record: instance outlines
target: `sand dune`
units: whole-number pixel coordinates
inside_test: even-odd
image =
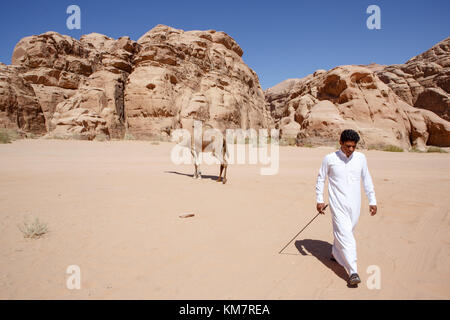
[[[379,212],[374,218],[369,215],[367,198],[363,195],[362,214],[356,230],[359,273],[363,282],[357,289],[347,288],[345,270],[328,260],[332,241],[330,212],[317,218],[281,255],[277,253],[315,214],[315,180],[321,160],[332,148],[308,148],[280,147],[280,172],[273,176],[260,176],[258,165],[235,165],[229,167],[227,185],[214,182],[219,166],[203,166],[204,180],[192,180],[193,167],[188,165],[174,165],[170,160],[171,143],[155,145],[142,141],[122,141],[100,142],[45,140],[20,140],[0,147],[0,299],[135,299],[450,299],[449,205],[450,177],[449,154],[394,153],[375,151],[365,151],[376,190]],[[49,234],[37,240],[24,239],[17,226],[26,217],[36,217],[48,223]],[[81,290],[69,290],[66,286],[68,265],[78,265],[81,269]],[[365,283],[370,275],[366,271],[369,265],[379,266],[381,273],[381,289],[369,290]],[[180,214],[193,213],[194,217],[181,219]]]

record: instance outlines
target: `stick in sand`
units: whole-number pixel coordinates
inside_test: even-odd
[[[282,251],[294,240],[295,240],[296,237],[305,229],[307,228],[310,223],[316,219],[316,218],[320,213],[320,212],[316,214],[309,223],[294,236],[294,238],[292,238],[280,251],[279,253],[280,255]],[[322,212],[328,207],[328,203],[322,210],[321,212]]]

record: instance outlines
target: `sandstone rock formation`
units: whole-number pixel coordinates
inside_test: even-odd
[[[144,138],[162,134],[167,136],[172,129],[182,127],[186,119],[196,119],[203,120],[219,128],[258,128],[271,126],[273,122],[269,112],[265,108],[264,95],[257,76],[242,60],[243,51],[233,39],[223,32],[210,31],[190,31],[186,32],[162,25],[158,25],[144,35],[136,43],[125,36],[116,40],[97,33],[82,36],[79,41],[67,36],[52,32],[24,38],[14,48],[11,67],[4,66],[0,71],[7,91],[12,92],[11,83],[16,84],[24,93],[11,93],[3,98],[0,108],[10,110],[0,119],[12,119],[11,110],[16,110],[12,101],[16,97],[34,99],[33,106],[41,111],[41,120],[36,116],[35,123],[39,122],[41,132],[46,132],[50,135],[92,140],[100,134],[112,138],[123,138],[126,132],[137,138]],[[37,124],[33,123],[33,131],[37,130]],[[28,112],[32,105],[27,103]]]
[[[201,120],[219,129],[232,128],[270,128],[276,125],[281,131],[282,137],[292,138],[304,143],[335,143],[339,132],[345,128],[354,128],[364,135],[362,145],[390,144],[406,148],[413,146],[423,149],[427,145],[450,146],[449,100],[450,37],[402,65],[382,66],[374,64],[367,66],[341,66],[328,71],[320,70],[302,79],[289,79],[263,93],[257,74],[242,61],[243,49],[226,33],[212,30],[204,31],[183,31],[159,24],[136,41],[123,37],[115,39],[96,33],[82,36],[79,40],[53,32],[22,38],[14,49],[11,66],[0,64],[0,127],[13,128],[37,134],[90,140],[101,137],[122,139],[131,136],[138,139],[145,139],[154,136],[168,136],[174,128],[191,128],[193,119]]]
[[[130,132],[140,137],[163,131],[167,132],[174,127],[181,127],[189,122],[184,119],[196,119],[205,121],[220,129],[229,128],[266,128],[273,123],[269,113],[265,108],[264,95],[255,72],[244,64],[242,58],[243,51],[235,41],[223,32],[209,31],[185,31],[159,25],[138,39],[139,51],[134,57],[133,62],[134,68],[128,79],[125,92],[126,117]]]
[[[46,132],[45,125],[45,120],[43,111],[35,94],[32,87],[25,82],[16,68],[0,63],[0,128],[17,129],[26,132],[37,134],[41,134]]]
[[[386,66],[375,71],[376,75],[385,83],[404,101],[412,106],[432,111],[444,119],[450,121],[450,36],[425,52],[411,59],[404,64]]]
[[[265,95],[276,124],[281,131],[281,136],[296,138],[302,143],[335,144],[340,132],[347,128],[352,128],[361,133],[363,146],[378,145],[394,145],[406,149],[410,148],[411,144],[422,150],[426,144],[442,146],[450,146],[450,123],[430,111],[412,107],[398,97],[391,88],[380,80],[371,69],[360,66],[341,66],[328,71],[320,70],[302,79],[289,79],[272,88],[266,90]]]
[[[113,138],[122,138],[125,131],[123,94],[125,81],[131,69],[130,60],[137,45],[127,37],[115,40],[99,34],[92,34],[84,36],[78,41],[70,37],[53,32],[48,32],[41,35],[23,38],[15,47],[12,58],[12,64],[16,66],[25,82],[31,85],[44,112],[46,129],[52,135],[74,137],[91,140],[100,133]]]

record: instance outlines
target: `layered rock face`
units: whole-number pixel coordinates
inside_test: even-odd
[[[411,144],[422,149],[427,144],[442,146],[450,146],[450,123],[430,111],[412,107],[398,97],[389,86],[382,82],[371,69],[359,66],[341,66],[328,71],[320,70],[302,79],[291,79],[265,91],[266,98],[282,137],[296,138],[302,143],[334,144],[342,130],[349,128],[356,129],[362,136],[361,146],[380,145],[394,145],[406,149],[410,148]]]
[[[101,136],[120,139],[129,134],[138,139],[144,139],[154,136],[168,136],[173,129],[180,128],[192,129],[193,120],[197,119],[223,131],[227,128],[280,128],[282,137],[294,138],[303,143],[334,144],[340,132],[346,128],[354,128],[363,135],[362,145],[392,144],[405,149],[414,146],[422,149],[427,145],[450,146],[449,108],[450,50],[450,37],[403,65],[341,66],[328,71],[320,70],[302,79],[289,79],[263,93],[257,75],[242,61],[243,49],[226,33],[212,30],[204,31],[183,31],[159,24],[135,42],[124,36],[116,40],[96,33],[83,36],[78,40],[53,32],[24,38],[15,46],[11,66],[0,64],[0,126],[37,134],[91,140]]]
[[[190,119],[201,120],[219,129],[232,128],[266,128],[273,123],[269,113],[265,108],[264,95],[257,76],[242,60],[243,51],[235,41],[223,32],[209,31],[184,31],[159,25],[138,39],[139,51],[134,57],[133,62],[134,69],[128,79],[125,92],[126,117],[130,132],[139,137],[159,132],[169,132],[170,128],[186,126],[191,123]]]
[[[427,145],[450,146],[450,126],[449,117],[450,97],[449,92],[450,70],[450,37],[424,53],[413,58],[403,65],[383,66],[374,64],[366,66],[341,66],[328,71],[320,70],[302,79],[289,79],[265,91],[266,99],[277,127],[281,129],[281,136],[295,138],[301,143],[334,143],[344,128],[353,128],[362,134],[362,145],[393,145],[406,149],[412,146],[422,149]]]
[[[28,90],[24,96],[33,97],[35,107],[41,111],[40,130],[56,136],[64,136],[91,140],[100,134],[112,138],[123,138],[126,132],[137,138],[144,138],[156,135],[168,135],[172,129],[187,126],[194,119],[202,120],[218,128],[269,128],[273,122],[269,112],[265,108],[264,95],[257,76],[242,60],[243,51],[233,39],[223,32],[209,31],[182,31],[159,24],[135,42],[126,37],[115,40],[100,34],[85,35],[79,40],[53,32],[24,38],[15,47],[12,59],[12,66],[3,66],[0,70],[0,86],[10,88],[12,83]],[[11,109],[15,110],[12,93],[0,101],[0,110],[11,110],[0,118],[12,119]]]
[[[41,134],[46,132],[44,114],[40,104],[36,97],[32,87],[25,82],[19,74],[16,68],[9,66],[0,63],[0,128],[17,129],[26,132],[37,134]]]
[[[84,36],[78,41],[70,37],[53,32],[48,32],[42,35],[23,38],[15,47],[12,58],[12,63],[25,82],[31,85],[44,114],[46,131],[52,135],[74,137],[91,140],[100,134],[115,138],[123,137],[125,130],[124,105],[123,94],[125,82],[132,68],[130,61],[138,45],[127,37],[115,40],[99,34],[92,34]]]
[[[432,111],[444,119],[450,121],[450,37],[437,44],[427,51],[411,59],[404,64],[386,66],[375,71],[376,75],[385,83],[404,101],[412,106]]]

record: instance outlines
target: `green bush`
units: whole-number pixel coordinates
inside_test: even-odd
[[[292,137],[287,137],[289,138],[281,138],[279,144],[281,146],[296,146],[297,144],[297,139]]]
[[[405,151],[401,148],[393,145],[369,145],[368,148],[368,150],[376,150],[390,152],[401,152]]]
[[[423,153],[425,152],[420,150],[416,147],[412,147],[410,151],[409,152],[419,153]]]
[[[405,151],[401,148],[393,145],[387,145],[389,146],[385,146],[382,151],[393,152],[401,152]]]
[[[7,131],[7,132],[12,141],[14,141],[22,138],[23,136],[16,131],[17,130],[10,129],[8,130]]]
[[[66,140],[67,138],[61,135],[58,135],[52,134],[50,135],[49,135],[45,138],[48,139],[62,140]]]
[[[427,149],[427,153],[448,153],[447,151],[438,147],[432,146],[431,146]]]
[[[106,134],[102,133],[97,133],[94,139],[96,141],[98,141],[103,142],[108,140],[108,136]]]
[[[18,130],[2,128],[0,130],[0,143],[11,143],[11,142],[22,138],[26,136],[28,134],[23,132],[22,133],[22,134],[17,131]]]
[[[35,139],[38,137],[33,133],[26,133],[25,136],[27,139]]]
[[[136,138],[130,133],[125,133],[124,140],[136,140]]]
[[[8,133],[8,132],[4,130],[0,130],[0,143],[3,144],[11,143],[12,141],[11,142],[11,138]]]

